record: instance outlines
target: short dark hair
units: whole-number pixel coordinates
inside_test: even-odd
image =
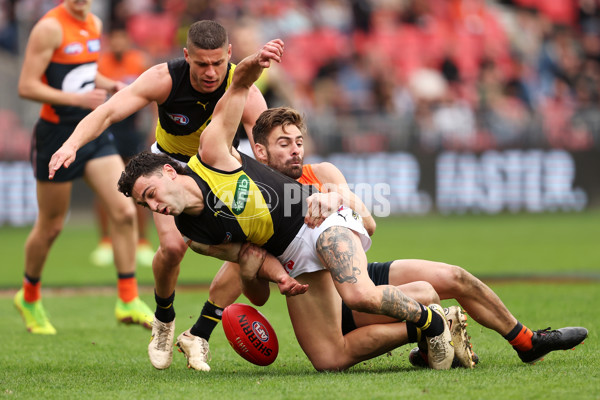
[[[272,130],[280,125],[284,130],[287,125],[295,125],[304,136],[307,130],[302,115],[297,111],[289,107],[278,107],[265,110],[258,118],[253,128],[252,132],[254,141],[265,146],[268,146],[268,137]]]
[[[226,30],[222,25],[215,21],[209,20],[203,20],[195,22],[191,25],[188,31],[187,42],[186,46],[189,48],[193,47],[206,50],[212,50],[222,48],[229,44],[228,34]]]
[[[168,164],[172,166],[178,174],[185,174],[185,168],[183,167],[176,161],[167,155],[162,153],[157,154],[147,151],[145,151],[133,157],[127,164],[118,182],[118,190],[126,196],[128,197],[132,197],[133,186],[139,177],[144,176],[148,176],[154,173],[159,173],[164,165]]]

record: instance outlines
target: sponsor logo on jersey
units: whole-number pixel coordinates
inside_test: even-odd
[[[230,181],[222,182],[212,188],[211,193],[215,195],[208,197],[207,206],[215,217],[232,219],[237,221],[251,219],[262,218],[270,214],[270,211],[278,206],[279,202],[279,198],[269,186],[259,182],[254,182],[258,190],[254,195],[249,192],[252,190],[252,182],[248,176],[244,174],[239,177],[237,181]],[[253,206],[252,212],[249,212],[249,206]],[[229,208],[231,212],[225,211]]]
[[[254,333],[259,340],[263,342],[268,342],[269,338],[268,332],[260,322],[256,321],[254,321],[252,325],[252,329]]]
[[[180,114],[174,114],[168,113],[168,115],[176,124],[181,125],[186,125],[189,123],[189,119],[187,116]]]
[[[238,180],[236,190],[235,192],[231,209],[234,214],[237,215],[241,214],[245,209],[248,198],[250,183],[249,177],[245,175],[241,175]]]
[[[82,53],[83,51],[83,45],[78,42],[74,42],[76,43],[71,43],[66,45],[64,48],[64,53],[68,55],[77,55]]]
[[[285,265],[284,267],[285,269],[288,273],[292,271],[295,264],[296,263],[292,260],[289,260]]]
[[[89,53],[95,53],[100,51],[101,43],[100,44],[100,39],[93,39],[87,41],[87,48]]]
[[[230,232],[226,232],[225,239],[224,237],[223,243],[226,244],[226,243],[230,243],[232,239],[232,234]]]

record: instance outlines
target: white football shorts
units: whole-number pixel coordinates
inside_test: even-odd
[[[349,208],[344,208],[331,215],[318,227],[313,229],[309,228],[305,223],[294,239],[288,246],[282,255],[277,257],[291,277],[296,277],[301,274],[319,271],[325,269],[321,263],[316,250],[316,244],[319,237],[325,230],[333,226],[338,226],[347,227],[358,234],[365,252],[371,247],[371,239],[363,225],[361,216]]]
[[[167,153],[164,152],[158,148],[158,146],[157,142],[155,142],[151,145],[150,150],[151,152],[155,154],[164,154],[169,155],[171,159],[183,167],[187,167],[187,163],[180,160],[178,160],[174,158]]]

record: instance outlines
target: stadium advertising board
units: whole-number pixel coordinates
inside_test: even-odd
[[[383,217],[392,214],[420,215],[436,211],[445,214],[519,212],[565,212],[580,211],[600,202],[599,188],[600,184],[595,177],[600,166],[599,152],[571,153],[560,150],[534,150],[521,150],[490,151],[479,154],[469,153],[445,152],[417,156],[406,152],[371,154],[367,155],[337,154],[324,158],[309,158],[307,162],[330,161],[344,173],[350,186],[363,200],[375,216]]]
[[[337,166],[345,176],[352,190],[358,194],[375,216],[382,217],[393,214],[422,215],[432,212],[447,214],[518,212],[576,212],[600,204],[600,151],[570,153],[562,150],[531,150],[488,151],[480,154],[452,152],[416,155],[406,152],[358,154],[334,154],[324,158],[307,156],[306,163],[328,161]],[[35,183],[30,164],[26,162],[0,162],[0,225],[28,225],[34,222],[37,214]],[[89,197],[82,196],[79,200],[75,194],[72,207],[89,208]]]

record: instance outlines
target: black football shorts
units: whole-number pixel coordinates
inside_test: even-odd
[[[48,176],[49,172],[48,165],[53,154],[58,150],[71,134],[76,126],[72,124],[53,124],[40,119],[35,126],[31,145],[30,160],[32,164],[35,178],[40,181],[49,181]],[[55,175],[53,181],[60,182],[66,182],[74,180],[83,176],[86,163],[92,159],[117,154],[117,151],[112,140],[108,134],[104,131],[100,136],[89,143],[81,147],[77,152],[75,161],[67,168],[60,168]]]

